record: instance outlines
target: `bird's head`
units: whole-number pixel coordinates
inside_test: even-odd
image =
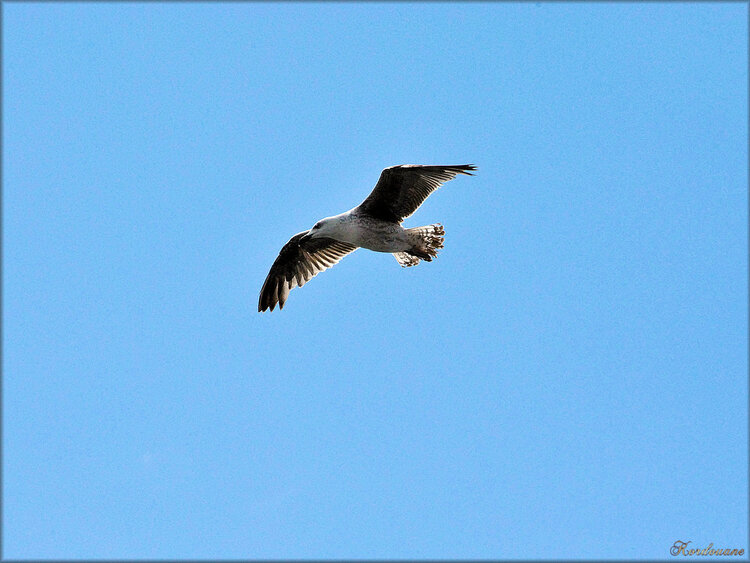
[[[319,221],[300,239],[300,243],[305,241],[317,238],[329,237],[336,223],[335,218],[328,217]]]

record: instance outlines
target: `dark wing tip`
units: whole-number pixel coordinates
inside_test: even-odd
[[[258,308],[258,312],[264,312],[267,308],[267,306],[265,302],[265,291],[264,293],[265,286],[261,291],[259,299]]]
[[[455,171],[462,174],[467,175],[474,176],[468,171],[476,171],[477,169],[476,165],[472,164],[467,164],[463,165],[458,165],[445,167],[450,170]]]
[[[259,299],[258,312],[264,312],[267,310],[273,311],[278,301],[278,280],[270,274],[263,286]]]
[[[398,165],[387,168],[384,170],[401,169],[414,169],[418,171],[422,169],[432,170],[439,169],[450,172],[468,175],[473,175],[468,171],[476,171],[478,167],[474,164],[448,165],[423,165],[405,164],[403,165]]]

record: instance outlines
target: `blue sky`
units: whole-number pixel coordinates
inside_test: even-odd
[[[748,195],[747,4],[463,3],[216,3],[5,3],[3,13],[3,535],[6,558],[667,558],[674,541],[747,549]],[[391,256],[360,250],[291,295],[283,312],[257,314],[258,291],[280,247],[294,234],[365,199],[383,167],[402,163],[477,163],[477,176],[456,178],[431,196],[405,226],[444,223],[447,242],[437,261],[402,270]]]

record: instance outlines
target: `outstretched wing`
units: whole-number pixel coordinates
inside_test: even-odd
[[[321,238],[311,239],[301,242],[301,238],[310,231],[304,231],[293,236],[281,250],[277,258],[273,264],[261,290],[259,300],[258,311],[273,310],[277,303],[282,310],[291,289],[302,286],[314,276],[337,263],[341,258],[355,250],[356,246],[340,242],[330,238]]]
[[[473,164],[460,165],[431,166],[425,165],[402,165],[390,167],[383,170],[377,184],[371,193],[358,208],[362,212],[386,221],[399,222],[413,213],[433,191],[445,182],[453,179],[459,174],[472,175],[469,171],[477,170]]]

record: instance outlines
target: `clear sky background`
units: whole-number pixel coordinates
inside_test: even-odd
[[[675,540],[747,549],[748,199],[747,4],[286,3],[5,3],[3,10],[3,556],[17,558],[667,558]],[[445,224],[447,244],[436,261],[403,270],[390,255],[359,250],[291,295],[283,312],[257,314],[258,291],[280,248],[293,234],[363,201],[385,166],[403,163],[442,164],[477,163],[477,176],[457,178],[432,195],[406,225]]]

